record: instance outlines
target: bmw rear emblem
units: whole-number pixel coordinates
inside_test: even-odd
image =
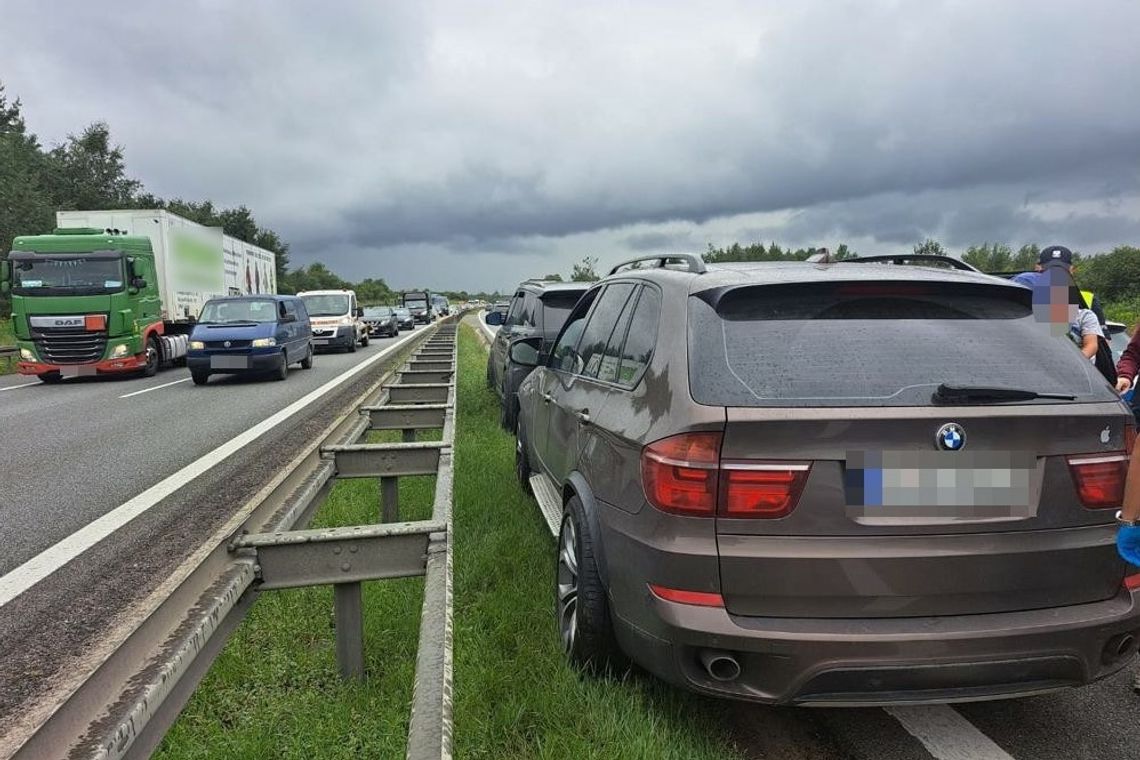
[[[939,449],[949,451],[956,451],[960,450],[965,446],[966,436],[964,429],[956,423],[948,423],[939,428],[936,434],[936,444]]]

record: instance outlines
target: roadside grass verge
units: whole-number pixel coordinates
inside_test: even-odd
[[[560,650],[553,607],[554,544],[533,500],[520,489],[514,475],[514,438],[499,428],[498,398],[485,387],[486,351],[469,326],[460,330],[459,373],[459,421],[456,458],[455,553],[455,609],[456,749],[459,758],[638,758],[717,759],[739,757],[727,736],[724,704],[683,692],[636,672],[623,680],[584,677],[566,665]]]
[[[554,544],[531,499],[516,484],[513,471],[513,437],[499,429],[497,398],[484,387],[486,352],[469,327],[460,332],[458,429],[456,442],[454,579],[455,625],[455,751],[458,758],[604,758],[704,760],[739,757],[728,737],[724,704],[683,692],[636,673],[622,680],[583,677],[565,664],[558,645],[552,602]],[[367,680],[362,684],[342,684],[336,670],[331,588],[265,592],[229,643],[155,756],[164,760],[211,758],[403,758],[410,711],[423,579],[371,582],[364,585]],[[364,480],[338,483],[314,522],[318,527],[378,521],[379,484]],[[429,518],[434,478],[401,479],[401,518]],[[370,442],[399,441],[399,432],[370,433]],[[439,438],[421,431],[419,441]]]
[[[14,330],[11,318],[0,318],[0,347],[10,346],[15,345]],[[0,375],[7,374],[15,371],[15,357],[5,357],[0,359]]]

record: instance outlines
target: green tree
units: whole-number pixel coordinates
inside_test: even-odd
[[[1110,252],[1082,259],[1077,268],[1077,278],[1081,286],[1092,291],[1105,301],[1123,301],[1127,299],[1140,297],[1140,248],[1132,246],[1124,245],[1115,248]]]
[[[946,251],[940,243],[935,240],[927,237],[925,240],[913,247],[913,253],[923,255],[946,255]]]
[[[571,274],[571,281],[580,282],[596,281],[600,278],[596,270],[598,259],[595,257],[586,256],[578,263],[573,266],[573,270]]]
[[[56,208],[95,210],[131,207],[142,184],[127,176],[122,146],[112,144],[108,124],[97,122],[87,127],[80,135],[69,135],[65,143],[52,149],[47,155],[51,176],[51,190]]]
[[[552,273],[552,274],[548,274],[543,277],[544,280],[558,282],[564,281],[560,273]]]
[[[1022,245],[1014,256],[1011,265],[1013,270],[1022,271],[1027,271],[1032,270],[1037,262],[1041,247],[1034,243],[1030,244]]]
[[[1008,245],[997,243],[992,244],[987,242],[981,245],[974,245],[969,247],[962,257],[963,261],[985,272],[1005,272],[1013,270],[1013,252]]]

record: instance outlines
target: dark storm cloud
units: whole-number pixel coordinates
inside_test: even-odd
[[[593,251],[703,246],[741,231],[795,245],[848,236],[891,248],[933,234],[958,247],[990,239],[1068,239],[1078,248],[1135,235],[1136,198],[1140,193],[1140,52],[1131,32],[1140,26],[1140,3],[945,2],[663,3],[284,3],[276,2],[152,4],[6,2],[5,25],[22,31],[0,49],[0,77],[24,101],[31,127],[51,141],[103,117],[126,147],[130,169],[158,194],[248,204],[265,223],[287,234],[299,262],[319,257],[348,276],[435,277],[490,283],[492,269],[512,260],[558,270]],[[1041,205],[1092,203],[1103,207],[1041,216]],[[751,220],[759,212],[782,212],[776,220]]]

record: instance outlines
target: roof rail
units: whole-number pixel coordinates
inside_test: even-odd
[[[979,269],[961,260],[947,255],[931,254],[901,253],[903,254],[884,254],[858,257],[840,260],[831,263],[886,263],[903,264],[909,262],[934,262],[948,264],[953,268],[962,271],[981,273]]]
[[[658,268],[665,268],[668,262],[676,260],[686,264],[686,271],[697,274],[703,274],[707,271],[704,260],[697,255],[682,253],[678,254],[654,255],[639,257],[622,262],[615,266],[609,271],[609,275],[615,274],[623,268],[645,261],[654,261]]]

